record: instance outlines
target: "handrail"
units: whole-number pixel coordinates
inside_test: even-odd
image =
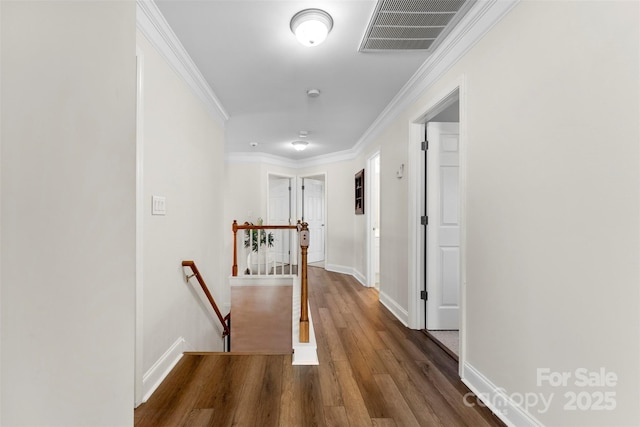
[[[234,220],[232,225],[233,237],[233,257],[232,276],[238,276],[237,249],[237,230],[265,230],[272,229],[276,230],[297,229],[298,225],[254,225],[247,222],[241,225],[238,224],[236,220]]]
[[[202,289],[214,310],[223,328],[222,337],[230,336],[230,331],[226,321],[230,319],[230,313],[223,317],[208,288],[195,264],[195,262],[190,260],[182,261],[182,267],[190,267],[193,273],[193,274],[187,276],[187,280],[195,276]]]

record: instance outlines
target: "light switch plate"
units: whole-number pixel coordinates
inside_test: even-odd
[[[163,196],[152,196],[152,215],[166,215],[166,198]]]

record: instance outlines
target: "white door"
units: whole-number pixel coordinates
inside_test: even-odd
[[[303,183],[303,213],[303,221],[308,223],[310,239],[310,244],[308,250],[308,263],[311,263],[324,261],[324,253],[325,249],[324,238],[325,235],[324,230],[325,225],[324,216],[324,181],[308,178],[304,178]]]
[[[459,200],[459,123],[429,123],[427,126],[428,151],[427,156],[427,213],[428,217],[427,234],[427,287],[428,297],[426,305],[427,309],[427,330],[459,330],[460,259]]]
[[[267,223],[270,225],[290,225],[291,217],[291,178],[271,176],[269,178],[269,205]],[[273,230],[274,238],[274,243],[272,248],[270,248],[270,252],[277,263],[290,263],[289,257],[291,233],[287,230]]]

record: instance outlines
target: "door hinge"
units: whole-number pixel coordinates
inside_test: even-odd
[[[421,142],[421,150],[424,151],[428,150],[428,140],[426,140]]]
[[[428,216],[424,215],[426,216],[421,216],[420,221],[422,226],[423,225],[428,225]]]
[[[426,290],[421,290],[420,292],[420,296],[421,300],[427,301],[428,299],[428,294]]]

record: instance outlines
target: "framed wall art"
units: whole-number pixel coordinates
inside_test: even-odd
[[[364,214],[365,202],[365,192],[364,187],[365,183],[364,178],[364,169],[363,169],[355,174],[355,214],[360,215]]]

